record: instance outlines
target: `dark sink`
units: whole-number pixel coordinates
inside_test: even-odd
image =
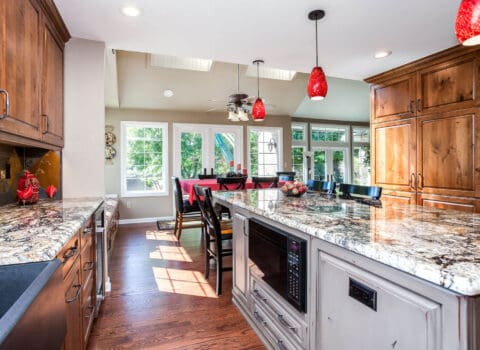
[[[59,259],[46,262],[6,265],[0,266],[0,349],[59,349],[65,336],[66,330],[66,312],[63,291],[63,277]]]

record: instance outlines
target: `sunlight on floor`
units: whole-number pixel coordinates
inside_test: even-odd
[[[188,295],[213,298],[217,298],[215,292],[204,277],[202,273],[198,271],[184,270],[167,268],[157,267],[152,267],[156,283],[158,287],[159,291],[163,292]]]
[[[172,234],[172,231],[171,231],[165,230],[167,231],[146,231],[146,239],[149,240],[157,240],[173,242],[177,242],[177,241],[176,237]]]
[[[173,246],[158,246],[155,251],[149,253],[150,258],[152,259],[167,260],[171,261],[188,262],[194,262],[189,255],[183,247]]]

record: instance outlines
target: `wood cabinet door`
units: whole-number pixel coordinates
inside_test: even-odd
[[[0,130],[12,134],[39,140],[41,136],[39,110],[40,72],[40,33],[41,13],[38,4],[33,0],[0,0],[0,88],[8,91],[10,98],[10,112],[8,117],[0,121]],[[0,97],[0,113],[5,114],[5,97],[3,93]]]
[[[66,309],[67,331],[65,338],[64,345],[64,350],[77,350],[83,348],[83,341],[82,331],[83,323],[81,311],[81,292],[82,290],[80,268],[80,259],[78,258],[70,271],[64,281]]]
[[[414,119],[372,125],[372,143],[371,147],[372,155],[372,183],[385,189],[395,190],[409,192],[415,192],[415,182],[414,178],[416,170],[416,153],[415,149],[416,143],[416,128]]]
[[[480,158],[479,159],[480,150],[477,141],[480,135],[478,126],[480,121],[477,109],[468,109],[425,116],[417,119],[417,162],[418,192],[469,197],[475,197],[480,195],[479,184]]]
[[[415,115],[415,110],[414,105],[416,96],[415,89],[415,74],[409,74],[388,81],[384,83],[373,85],[371,88],[371,95],[372,123],[382,122],[414,117]]]
[[[42,45],[42,54],[43,60],[41,77],[42,75],[41,108],[43,142],[63,147],[63,139],[63,112],[64,108],[63,99],[63,69],[64,67],[63,44],[60,39],[56,37],[54,30],[48,22],[43,22]]]
[[[417,114],[422,115],[442,111],[472,107],[478,100],[478,75],[479,63],[477,58],[473,55],[465,56],[431,66],[418,72],[417,85]]]

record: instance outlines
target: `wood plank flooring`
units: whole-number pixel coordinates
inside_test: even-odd
[[[110,275],[112,283],[112,291],[103,303],[89,339],[89,349],[263,349],[265,348],[231,301],[232,272],[224,273],[223,293],[219,298],[215,294],[215,272],[213,264],[208,281],[204,279],[204,257],[200,231],[196,229],[185,230],[182,234],[181,243],[177,242],[171,231],[157,231],[155,224],[122,226],[117,236],[110,266]]]

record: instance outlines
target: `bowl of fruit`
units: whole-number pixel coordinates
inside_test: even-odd
[[[293,182],[294,181],[290,181],[288,182],[287,182],[280,188],[283,193],[287,196],[298,197],[302,196],[307,190],[307,187],[301,182],[297,181]]]

